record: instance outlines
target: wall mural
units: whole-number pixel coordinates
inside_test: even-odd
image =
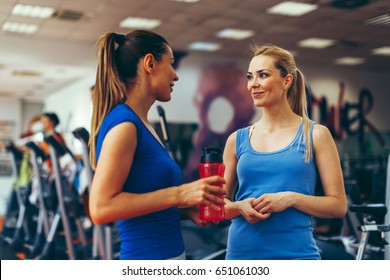
[[[237,65],[230,63],[228,64],[217,64],[211,65],[202,70],[198,85],[198,89],[194,97],[194,105],[198,108],[200,122],[199,129],[193,140],[193,150],[189,157],[184,173],[185,180],[190,181],[199,178],[198,168],[202,147],[218,147],[223,149],[228,136],[239,128],[249,125],[255,113],[252,99],[246,89],[245,73],[242,72]]]

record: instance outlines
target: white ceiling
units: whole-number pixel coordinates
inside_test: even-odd
[[[390,73],[390,56],[372,56],[371,49],[390,45],[390,28],[367,26],[363,24],[364,20],[384,14],[390,14],[390,0],[372,0],[366,5],[355,9],[336,8],[331,6],[332,0],[296,0],[296,1],[318,4],[320,8],[301,17],[291,17],[266,14],[265,9],[283,1],[279,0],[202,0],[194,5],[167,0],[6,0],[0,0],[0,27],[6,21],[39,24],[39,31],[32,35],[16,35],[0,30],[0,97],[22,98],[26,100],[42,100],[48,95],[85,76],[91,74],[95,66],[95,43],[101,34],[108,31],[114,31],[124,33],[128,31],[118,27],[118,23],[129,16],[156,18],[162,20],[163,24],[153,30],[167,38],[174,50],[186,51],[189,44],[194,41],[210,41],[222,44],[222,48],[212,55],[226,56],[230,58],[249,58],[249,45],[253,42],[277,44],[294,52],[298,63],[310,63],[318,65],[331,66],[336,58],[347,56],[363,57],[367,60],[365,64],[357,66],[369,71],[385,71]],[[55,18],[41,19],[12,16],[11,11],[16,3],[53,7],[57,10],[68,10],[84,12],[88,18],[74,21]],[[240,41],[216,38],[214,34],[224,28],[253,29],[256,33],[253,37]],[[299,48],[297,42],[308,37],[319,37],[337,40],[337,45],[321,50]],[[37,77],[17,77],[11,74],[15,71],[36,71],[42,74]],[[348,2],[365,0],[345,0]],[[338,66],[333,67],[344,67],[347,71],[347,66]]]

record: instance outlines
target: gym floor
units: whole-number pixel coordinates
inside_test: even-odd
[[[18,258],[15,254],[10,248],[8,244],[2,239],[0,237],[0,260],[18,260],[21,258]],[[3,230],[3,223],[5,218],[4,216],[0,216],[0,234]]]
[[[15,254],[9,247],[9,246],[4,240],[0,239],[0,260],[18,260],[21,258],[18,258]]]

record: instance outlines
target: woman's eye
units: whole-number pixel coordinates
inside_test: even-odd
[[[246,78],[248,81],[253,79],[253,76],[249,75],[247,75]]]
[[[264,78],[268,76],[266,73],[263,73],[259,74],[259,77]]]

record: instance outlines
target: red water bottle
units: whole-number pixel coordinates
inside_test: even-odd
[[[203,148],[203,151],[200,164],[199,165],[199,169],[200,177],[203,178],[212,176],[217,175],[223,177],[225,167],[223,163],[221,150],[217,148]],[[223,220],[225,216],[224,213],[224,208],[222,204],[220,210],[216,210],[204,204],[199,204],[199,218],[204,221],[210,221],[215,222]],[[212,185],[222,187],[222,182],[217,182]],[[223,198],[223,196],[220,197]]]

